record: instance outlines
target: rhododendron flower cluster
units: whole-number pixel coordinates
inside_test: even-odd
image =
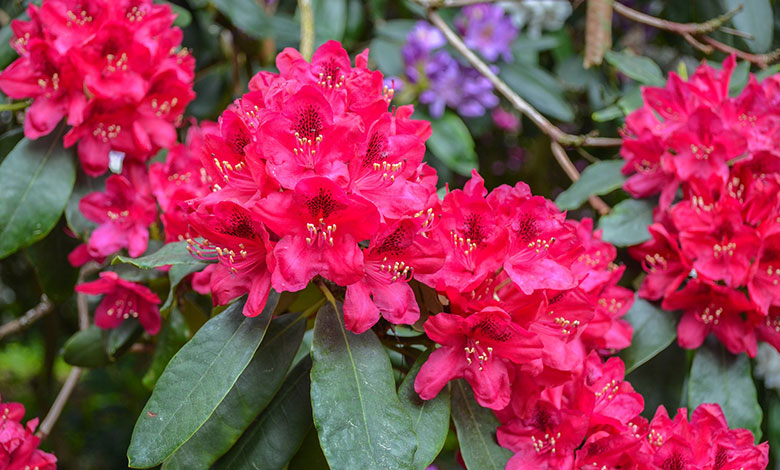
[[[739,96],[729,97],[729,80],[736,61],[733,56],[725,61],[720,72],[703,63],[687,82],[672,72],[665,88],[644,88],[645,105],[629,115],[621,154],[627,161],[624,172],[631,175],[623,187],[636,198],[660,194],[660,207],[655,214],[655,223],[649,227],[652,239],[631,249],[631,254],[642,262],[647,274],[638,295],[651,300],[661,300],[664,308],[684,312],[678,327],[678,341],[684,348],[697,348],[712,331],[732,353],[746,352],[755,357],[759,338],[780,348],[780,285],[780,240],[777,222],[780,212],[780,169],[776,142],[780,131],[780,112],[775,104],[780,78],[771,76],[760,84],[753,75]],[[682,198],[675,200],[678,188],[682,188]]]
[[[38,424],[38,418],[30,420],[24,426],[21,422],[25,412],[24,406],[19,403],[0,403],[0,469],[9,470],[26,470],[30,469],[47,470],[56,470],[57,458],[52,454],[41,451],[38,447],[40,439],[33,434]]]
[[[29,21],[14,20],[11,25],[14,33],[11,44],[21,57],[0,73],[0,90],[10,97],[34,99],[25,117],[25,135],[32,139],[49,134],[64,117],[72,128],[65,136],[65,146],[77,145],[84,172],[94,177],[107,171],[110,151],[123,153],[126,159],[144,162],[160,149],[172,147],[176,140],[175,127],[180,124],[183,111],[193,97],[194,59],[179,48],[183,32],[171,26],[175,17],[169,5],[155,4],[150,0],[122,1],[98,0],[82,3],[66,0],[45,0],[39,7],[33,4],[28,5]]]
[[[513,385],[513,398],[511,404],[496,414],[502,423],[497,432],[498,442],[515,453],[507,465],[507,470],[573,470],[627,469],[646,470],[740,468],[749,469],[765,469],[768,464],[768,443],[754,445],[754,437],[750,431],[742,429],[730,430],[719,405],[702,404],[692,412],[689,422],[686,408],[679,410],[673,421],[663,406],[659,407],[650,423],[639,415],[644,406],[644,400],[624,378],[624,366],[619,358],[613,357],[605,362],[594,352],[586,358],[580,373],[570,381],[555,387],[544,387],[526,380],[517,380]]]

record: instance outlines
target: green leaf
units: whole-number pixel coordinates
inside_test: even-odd
[[[765,420],[767,424],[767,438],[770,450],[770,454],[776,462],[780,459],[780,398],[775,390],[768,389],[766,392],[768,405],[767,406],[767,415]]]
[[[345,329],[340,303],[338,310],[331,303],[326,303],[316,316],[312,348],[311,397],[314,419],[322,448],[331,468],[342,469],[370,468],[374,470],[411,470],[417,439],[411,427],[411,420],[398,399],[389,359],[382,345],[372,331],[357,335]]]
[[[575,118],[573,109],[565,97],[562,89],[554,76],[535,66],[527,63],[516,62],[504,65],[501,69],[499,75],[514,91],[542,113],[554,119],[570,123]]]
[[[425,470],[433,461],[442,449],[449,430],[450,412],[450,393],[449,388],[445,388],[434,398],[430,400],[422,400],[414,389],[414,382],[423,364],[427,359],[430,353],[425,353],[418,358],[399,388],[398,394],[402,405],[412,419],[412,427],[418,439],[418,447],[415,453],[413,467],[417,470]]]
[[[270,404],[251,425],[227,454],[217,462],[213,470],[227,470],[241,468],[258,468],[266,470],[281,470],[292,458],[313,426],[310,396],[310,383],[311,359],[307,356],[292,369]]]
[[[178,241],[180,242],[167,243],[154,253],[142,256],[138,258],[132,258],[119,255],[112,260],[112,265],[119,263],[128,263],[138,268],[145,269],[150,269],[168,265],[191,265],[205,267],[205,264],[193,257],[187,249],[188,241]]]
[[[775,74],[780,73],[780,64],[774,64],[764,69],[760,70],[755,73],[756,79],[760,82],[769,77]]]
[[[731,19],[734,26],[738,30],[752,35],[754,39],[742,39],[752,53],[763,53],[769,51],[773,43],[774,16],[770,0],[721,0],[721,4],[724,10],[730,11],[742,5],[742,10]]]
[[[288,470],[330,470],[330,468],[320,446],[316,430],[313,428],[306,436],[299,450],[289,463]]]
[[[60,224],[53,230],[44,239],[24,250],[34,269],[38,280],[43,290],[52,301],[57,304],[65,302],[73,297],[74,289],[78,276],[78,271],[68,261],[65,255],[76,247],[77,242],[66,234],[64,230],[64,224]]]
[[[655,86],[664,86],[666,82],[664,75],[660,67],[650,58],[639,56],[624,52],[607,51],[605,58],[608,63],[615,67],[628,77],[644,85]]]
[[[13,31],[11,27],[7,26],[0,29],[0,69],[4,69],[16,59],[19,57],[15,50],[11,47],[10,42],[13,35]],[[26,13],[24,16],[27,17]]]
[[[143,385],[148,389],[152,389],[168,363],[178,350],[186,343],[188,335],[187,325],[181,313],[177,308],[172,308],[169,314],[167,322],[164,324],[157,339],[157,345],[152,358],[152,363],[142,380]]]
[[[143,333],[143,329],[137,319],[127,319],[117,327],[107,331],[106,336],[106,352],[112,360],[119,356],[131,346]]]
[[[624,117],[623,110],[619,106],[615,104],[599,110],[592,113],[591,116],[592,119],[597,122],[605,122]]]
[[[198,431],[226,397],[254,355],[262,340],[279,296],[273,290],[263,311],[258,317],[246,317],[242,314],[245,299],[235,302],[222,313],[210,319],[170,361],[157,383],[134,428],[128,452],[129,466],[135,468],[148,468],[160,464],[178,449]]]
[[[74,366],[91,368],[94,367],[101,367],[107,365],[110,361],[103,338],[103,331],[94,324],[87,329],[72,335],[64,345],[63,358],[65,362]]]
[[[380,37],[377,37],[372,40],[369,46],[369,55],[371,59],[376,65],[377,69],[381,71],[386,76],[401,76],[404,72],[404,64],[400,52],[400,44]]]
[[[305,322],[300,314],[285,314],[272,321],[263,341],[249,364],[231,390],[202,427],[163,464],[162,469],[169,470],[207,468],[228,451],[257,416],[269,403],[276,393],[285,377],[305,331]],[[264,464],[257,468],[267,468]],[[231,468],[250,468],[249,466]]]
[[[263,8],[254,0],[211,0],[215,7],[229,19],[237,27],[250,36],[257,39],[271,36],[272,32],[269,20]]]
[[[160,3],[167,4],[172,10],[172,11],[176,16],[173,25],[178,27],[183,28],[189,25],[192,20],[192,16],[187,9],[168,1],[163,1]]]
[[[470,386],[463,378],[451,383],[452,389],[452,415],[455,425],[462,455],[468,470],[503,470],[512,454],[509,450],[499,446],[496,440],[495,433],[499,423],[492,411],[479,405],[475,400]]]
[[[465,124],[455,113],[448,111],[439,119],[430,120],[433,132],[427,143],[429,150],[452,171],[462,175],[470,175],[472,169],[478,169],[478,159],[474,147],[474,141]]]
[[[161,315],[165,315],[171,308],[173,306],[176,295],[176,288],[183,279],[190,274],[204,270],[205,265],[201,263],[195,264],[178,264],[172,265],[168,273],[170,286],[169,289],[169,293],[164,304],[160,308]]]
[[[693,410],[702,403],[716,403],[720,405],[730,428],[742,428],[750,430],[758,441],[761,435],[762,410],[757,400],[757,392],[752,378],[749,358],[744,354],[734,356],[727,352],[721,344],[707,344],[697,350],[692,364],[688,386],[688,409]]]
[[[416,24],[418,20],[400,19],[395,19],[386,21],[376,26],[376,36],[388,39],[398,43],[403,43],[405,42],[410,31]]]
[[[617,105],[623,112],[626,115],[643,106],[644,102],[640,87],[636,86],[627,91],[617,102]]]
[[[0,135],[0,161],[7,156],[7,155],[17,144],[24,136],[23,127],[14,127],[5,132]]]
[[[562,210],[570,210],[579,208],[591,195],[605,195],[621,187],[626,177],[622,174],[621,170],[625,162],[622,160],[607,160],[597,162],[587,167],[582,173],[580,179],[575,182],[566,190],[559,195],[555,201],[556,205]]]
[[[598,227],[603,230],[602,239],[617,246],[628,246],[641,243],[651,238],[647,228],[653,221],[653,205],[647,200],[626,199],[617,204],[609,214],[600,218]]]
[[[737,62],[736,66],[731,75],[729,85],[729,95],[732,97],[737,97],[743,90],[748,83],[750,72],[750,63],[746,61]]]
[[[624,317],[633,327],[633,336],[631,345],[619,353],[624,362],[627,374],[636,369],[665,349],[676,339],[676,322],[674,316],[670,313],[658,308],[653,304],[643,299],[636,297],[631,308]]]
[[[34,141],[23,138],[0,164],[0,254],[0,258],[5,257],[22,247],[28,246],[45,237],[56,224],[64,209],[74,185],[76,168],[72,150],[67,150],[62,147],[62,135],[64,128],[60,127],[55,131]]]
[[[317,44],[321,44],[331,39],[338,41],[343,39],[346,26],[347,16],[347,5],[345,0],[313,0],[312,4],[314,12],[315,30],[315,35]]]

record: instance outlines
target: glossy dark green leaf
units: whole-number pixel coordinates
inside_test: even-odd
[[[13,148],[24,136],[23,127],[15,127],[3,133],[0,137],[0,160],[6,156]]]
[[[554,76],[536,66],[526,63],[516,62],[502,66],[499,75],[514,91],[542,113],[554,119],[569,122],[574,119],[574,111],[564,95],[561,87]]]
[[[263,338],[273,310],[278,300],[278,294],[272,291],[262,313],[256,317],[245,317],[242,312],[245,299],[235,302],[223,312],[209,320],[170,361],[158,381],[134,428],[128,452],[129,466],[136,468],[148,468],[160,464],[178,449],[198,431],[226,397],[249,363]]]
[[[377,37],[372,40],[369,46],[369,58],[376,64],[376,68],[382,72],[386,76],[401,76],[404,72],[404,66],[400,52],[400,44],[380,37]]]
[[[87,329],[76,333],[64,344],[63,357],[66,363],[76,366],[89,368],[105,366],[111,361],[106,351],[102,330],[96,326],[92,325]]]
[[[606,160],[597,162],[587,167],[582,173],[579,179],[557,197],[555,202],[558,207],[563,210],[570,210],[579,208],[591,195],[602,195],[607,194],[621,187],[626,177],[622,174],[621,170],[625,163],[624,160]]]
[[[149,389],[153,388],[169,361],[182,346],[186,343],[188,335],[187,325],[180,311],[176,308],[172,308],[169,313],[167,320],[163,325],[157,339],[157,344],[152,358],[152,362],[148,370],[142,380],[143,385]]]
[[[124,256],[117,256],[112,262],[112,264],[123,263],[128,263],[136,267],[144,269],[149,269],[169,265],[181,265],[181,264],[205,267],[205,265],[191,255],[187,248],[188,244],[186,240],[177,242],[169,243],[164,245],[158,250],[153,253],[136,258],[132,258]]]
[[[106,334],[106,351],[109,357],[114,359],[120,355],[130,347],[143,333],[143,329],[137,319],[127,319],[121,323],[118,327],[107,331]]]
[[[639,367],[662,351],[672,343],[676,337],[676,323],[674,315],[659,308],[647,301],[636,297],[631,308],[624,317],[633,327],[632,343],[629,347],[621,351],[620,355],[624,362],[627,374]]]
[[[74,294],[74,289],[78,276],[78,271],[68,262],[66,254],[75,248],[78,242],[67,235],[64,230],[64,224],[61,223],[42,240],[25,249],[25,253],[32,264],[41,287],[50,299],[55,303],[62,303],[70,299]]]
[[[472,169],[478,169],[478,159],[474,147],[474,141],[465,123],[454,112],[446,111],[440,119],[431,119],[431,125],[433,132],[427,143],[428,149],[453,172],[463,175],[470,175]],[[425,118],[424,114],[421,118]]]
[[[374,470],[411,470],[417,443],[409,416],[402,406],[396,394],[395,384],[389,359],[382,345],[372,331],[357,335],[345,329],[340,305],[338,310],[327,302],[317,314],[312,345],[311,399],[314,419],[322,448],[331,468],[342,469],[370,468]]]
[[[408,19],[393,19],[388,21],[384,21],[376,26],[376,36],[386,38],[399,43],[403,43],[405,42],[410,31],[415,25],[417,21]]]
[[[733,17],[731,21],[735,28],[741,31],[753,35],[752,39],[743,39],[749,50],[755,53],[763,53],[768,51],[772,47],[774,26],[774,17],[770,0],[721,0],[721,4],[724,10],[730,11],[742,5],[742,10]]]
[[[269,37],[271,34],[270,22],[263,8],[254,0],[211,0],[215,7],[227,17],[228,17],[233,24],[250,36],[257,38]]]
[[[347,5],[346,0],[312,0],[312,6],[314,11],[315,31],[315,38],[318,45],[330,40],[342,41],[345,32],[347,17]]]
[[[313,426],[310,396],[310,384],[311,358],[306,357],[290,371],[281,387],[267,407],[250,426],[227,454],[217,462],[213,470],[228,470],[240,468],[260,468],[266,470],[281,470],[292,458]]]
[[[0,69],[3,69],[13,62],[18,56],[15,50],[11,47],[10,43],[13,33],[11,27],[7,26],[0,29]]]
[[[496,440],[496,430],[499,424],[495,416],[491,410],[481,406],[475,401],[471,387],[463,378],[451,383],[452,391],[452,415],[455,425],[462,455],[468,470],[503,470],[512,454],[512,452],[499,446]]]
[[[617,204],[608,215],[603,216],[599,220],[598,228],[603,230],[602,239],[617,246],[628,246],[641,243],[651,238],[647,228],[653,221],[653,204],[647,200],[626,199]]]
[[[608,63],[615,67],[628,77],[644,85],[655,86],[665,86],[666,80],[660,67],[651,59],[647,57],[639,56],[627,52],[607,51],[605,58]]]
[[[422,400],[414,389],[414,382],[423,364],[430,354],[426,353],[418,358],[399,388],[398,394],[402,405],[412,419],[412,427],[418,439],[418,447],[414,457],[414,469],[419,470],[425,470],[433,461],[442,449],[449,430],[450,414],[450,393],[449,388],[445,388],[434,398],[430,400]]]
[[[26,138],[21,140],[0,164],[0,245],[0,259],[45,237],[56,224],[65,207],[74,185],[76,168],[73,149],[67,150],[62,147],[62,126],[48,135],[33,141]]]
[[[719,343],[715,344],[705,343],[705,345],[697,350],[692,364],[688,386],[688,408],[693,411],[701,403],[716,403],[720,405],[730,428],[743,428],[752,431],[757,441],[761,438],[762,409],[758,403],[756,389],[751,373],[750,359],[744,354],[733,356]]]
[[[269,403],[276,393],[283,381],[303,336],[305,329],[305,320],[298,314],[285,314],[272,321],[264,338],[251,361],[228,394],[201,428],[163,464],[163,470],[184,470],[196,468],[207,468],[228,451],[257,416]],[[252,468],[246,465],[226,468]],[[257,468],[269,468],[260,464]]]
[[[776,390],[769,389],[766,391],[767,397],[767,410],[766,414],[767,434],[766,438],[769,444],[770,453],[775,462],[780,461],[780,397]]]
[[[173,264],[168,272],[170,288],[169,289],[169,293],[164,304],[160,308],[161,315],[165,315],[169,311],[174,304],[174,300],[176,295],[176,288],[182,280],[190,274],[201,271],[205,268],[205,265],[201,263],[195,264]]]
[[[746,61],[739,61],[737,64],[730,78],[729,85],[729,94],[731,97],[735,97],[739,95],[747,84],[750,76],[750,63]]]

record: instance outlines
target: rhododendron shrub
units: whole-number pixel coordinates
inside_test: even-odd
[[[756,380],[751,375],[760,340],[780,348],[777,77],[763,72],[760,80],[730,56],[722,64],[705,63],[689,74],[683,63],[666,79],[649,58],[609,50],[603,64],[579,75],[578,42],[566,40],[579,26],[536,39],[533,24],[550,5],[472,5],[440,18],[384,21],[380,12],[373,27],[352,23],[363,9],[345,8],[348,26],[338,34],[332,11],[315,2],[315,36],[306,2],[151,2],[150,0],[45,0],[11,22],[11,44],[19,57],[0,72],[0,89],[11,100],[1,115],[0,152],[0,316],[22,316],[0,326],[0,379],[25,377],[2,393],[37,392],[25,405],[50,405],[41,425],[21,422],[23,407],[0,403],[0,470],[55,469],[56,458],[36,448],[55,449],[64,469],[76,455],[92,466],[91,445],[67,434],[85,423],[104,420],[122,432],[121,417],[108,412],[132,410],[133,432],[103,438],[121,453],[119,466],[168,469],[727,470],[768,468],[779,400],[773,389],[771,346],[761,345]],[[553,173],[543,175],[549,186],[533,176],[546,152],[539,152],[538,141],[553,151],[557,160],[576,181],[559,193]],[[595,163],[565,162],[574,147],[620,146],[622,160],[597,147],[578,154]],[[31,375],[16,346],[29,347],[47,373]],[[303,38],[299,52],[286,28],[300,20]],[[509,104],[538,105],[540,114],[507,112]],[[74,403],[91,413],[89,421],[74,415]],[[342,44],[371,44],[352,55]],[[540,123],[544,132],[535,138],[525,127]],[[20,342],[5,350],[5,337],[19,334]],[[38,384],[64,383],[58,395]],[[643,101],[632,113],[632,88]],[[27,326],[44,318],[42,334]],[[580,113],[589,104],[616,105]],[[197,55],[198,97],[192,92]],[[576,110],[565,98],[582,97]],[[38,306],[20,308],[32,295]]]

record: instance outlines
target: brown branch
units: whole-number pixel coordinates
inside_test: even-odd
[[[761,68],[765,68],[770,64],[780,59],[780,48],[764,54],[753,54],[735,48],[708,36],[701,38],[711,47],[727,54],[734,54],[741,59],[752,63]]]
[[[7,336],[15,334],[25,330],[34,323],[48,314],[53,311],[53,305],[46,295],[42,293],[39,304],[29,310],[22,316],[10,322],[0,326],[0,341]]]
[[[471,64],[477,70],[490,81],[497,90],[521,113],[530,119],[538,127],[554,141],[567,146],[620,146],[623,139],[598,137],[591,135],[573,135],[564,132],[553,124],[530,104],[522,98],[492,71],[489,66],[468,48],[462,40],[447,24],[435,10],[428,10],[428,19],[443,33],[453,47],[459,51]],[[426,7],[428,5],[424,0],[414,0]]]
[[[73,367],[50,409],[42,422],[36,434],[41,440],[45,439],[50,433],[60,416],[83,372],[83,369],[79,367]],[[88,304],[86,295],[81,293],[77,293],[77,304],[79,328],[82,332],[90,326]],[[101,265],[93,261],[83,265],[79,272],[77,283],[83,283],[88,276],[101,269]]]
[[[697,35],[702,35],[711,33],[721,28],[729,20],[742,10],[742,5],[722,15],[702,23],[679,23],[655,17],[633,9],[618,2],[614,2],[613,7],[614,11],[623,16],[636,22],[682,35],[686,34]],[[729,28],[723,31],[725,32],[734,31]]]
[[[558,143],[553,141],[551,144],[551,149],[555,158],[561,167],[570,179],[575,182],[580,178],[580,174],[569,158],[562,146]],[[588,199],[591,206],[602,216],[608,214],[611,210],[610,206],[597,196],[593,195],[588,198]]]

